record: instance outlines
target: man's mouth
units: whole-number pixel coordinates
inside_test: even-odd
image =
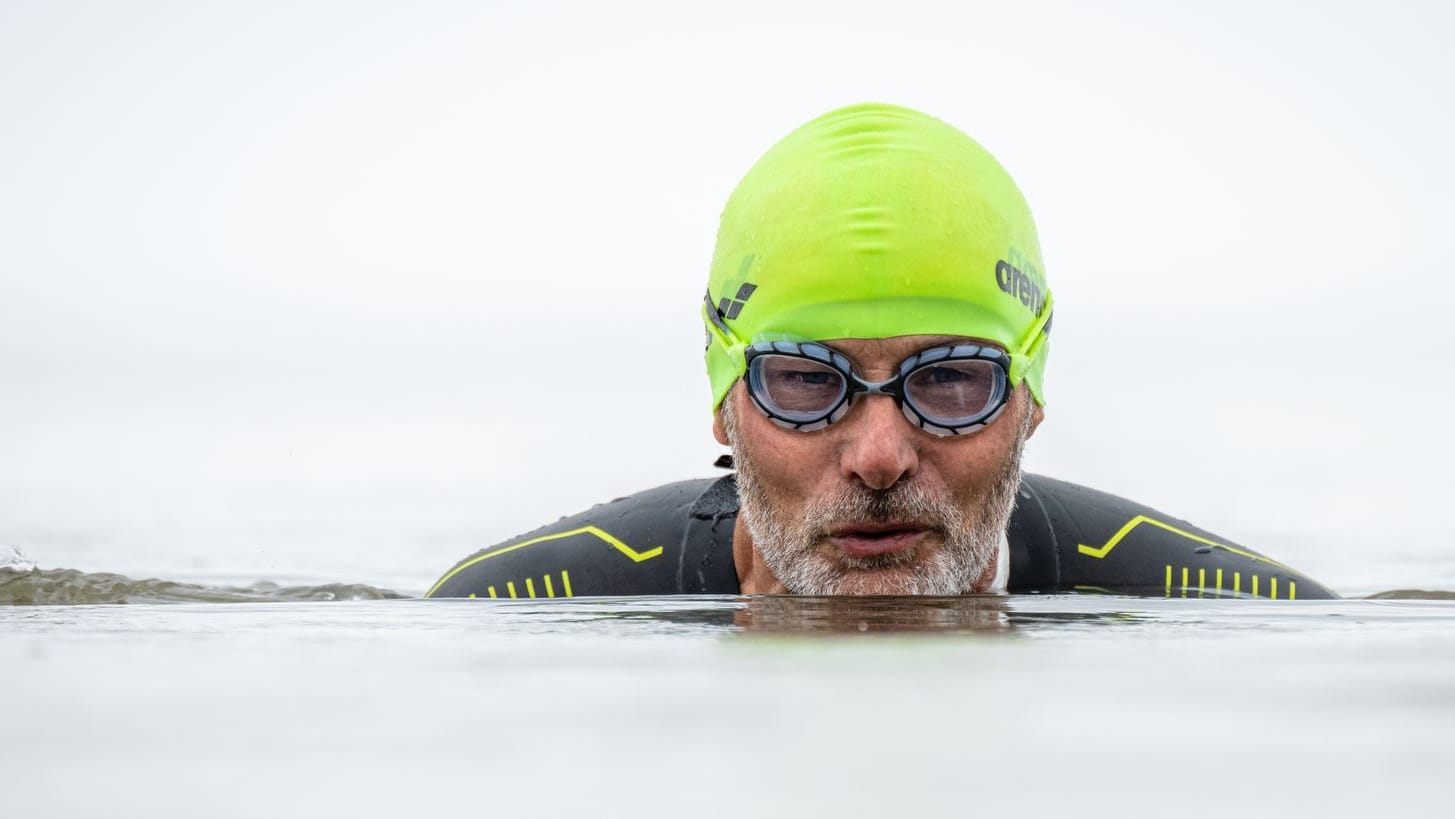
[[[914,548],[931,529],[927,526],[913,522],[890,521],[883,523],[865,523],[840,526],[829,530],[829,540],[838,549],[850,557],[867,558],[906,552]]]

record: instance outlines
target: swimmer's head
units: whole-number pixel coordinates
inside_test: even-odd
[[[1026,202],[1008,174],[991,155],[962,132],[937,119],[909,109],[881,104],[862,104],[832,111],[802,126],[770,149],[737,185],[722,214],[703,313],[708,332],[707,363],[715,410],[746,369],[745,350],[755,342],[893,338],[901,336],[955,336],[989,341],[1010,354],[1009,385],[1025,383],[1036,403],[1044,405],[1043,382],[1052,299],[1043,271],[1036,231]]]

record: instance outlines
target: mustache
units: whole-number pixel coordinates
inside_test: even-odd
[[[832,496],[812,502],[805,514],[806,522],[822,537],[834,528],[847,524],[861,523],[916,522],[942,534],[962,524],[963,512],[949,497],[931,492],[917,484],[898,484],[890,488],[879,490],[858,486],[850,487]]]

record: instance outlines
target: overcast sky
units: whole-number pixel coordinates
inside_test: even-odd
[[[618,494],[712,470],[698,306],[720,208],[738,178],[778,137],[827,109],[869,99],[911,105],[959,126],[999,156],[1035,210],[1058,311],[1046,423],[1027,456],[1029,467],[1138,497],[1339,578],[1372,539],[1391,554],[1440,554],[1451,445],[1449,222],[1455,209],[1453,13],[1438,3],[738,3],[693,12],[683,3],[82,3],[0,2],[0,539],[82,569],[172,564],[185,553],[195,566],[360,571],[419,564],[431,576],[464,551]]]

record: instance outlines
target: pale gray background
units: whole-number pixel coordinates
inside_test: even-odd
[[[1447,510],[1452,471],[1448,221],[1454,211],[1452,14],[1443,3],[918,3],[720,4],[701,10],[668,3],[66,3],[0,2],[0,543],[16,544],[43,566],[195,577],[362,579],[416,592],[467,551],[616,495],[714,470],[697,314],[720,206],[739,177],[776,138],[827,109],[867,99],[915,106],[961,127],[993,151],[1019,180],[1038,218],[1046,266],[1058,300],[1047,422],[1029,449],[1028,467],[1132,496],[1282,558],[1348,591],[1395,586],[1455,586]]]

